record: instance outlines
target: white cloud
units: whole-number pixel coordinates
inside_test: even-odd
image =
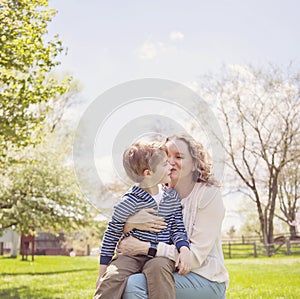
[[[184,39],[184,34],[182,32],[178,31],[172,31],[169,36],[170,40],[175,41],[180,41]]]
[[[151,41],[147,40],[139,47],[134,51],[136,52],[140,60],[152,60],[156,58],[161,55],[168,54],[168,55],[174,53],[178,49],[173,45],[175,44],[170,44],[170,42]],[[169,40],[174,41],[180,41],[184,39],[184,34],[178,31],[172,31],[169,35]]]
[[[147,41],[145,42],[144,42],[142,46],[138,49],[139,57],[140,58],[144,60],[151,60],[155,58],[157,56],[158,52],[157,45],[151,42]]]
[[[174,53],[176,51],[176,47],[167,44],[162,42],[155,42],[145,41],[137,50],[137,52],[139,59],[144,60],[152,60],[157,58],[158,56],[168,54]]]

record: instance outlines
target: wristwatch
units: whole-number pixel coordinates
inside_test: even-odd
[[[157,252],[157,243],[151,242],[150,241],[151,245],[148,251],[148,254],[146,254],[150,257],[155,257]]]

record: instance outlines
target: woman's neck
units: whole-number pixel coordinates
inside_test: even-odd
[[[188,179],[190,180],[184,180],[180,179],[174,186],[171,186],[176,190],[178,194],[181,199],[187,197],[192,191],[196,183],[195,181]]]

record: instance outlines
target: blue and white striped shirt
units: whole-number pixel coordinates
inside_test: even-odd
[[[111,260],[114,254],[117,243],[123,235],[123,229],[128,217],[136,213],[142,209],[149,208],[157,210],[157,216],[163,217],[167,225],[167,228],[157,233],[135,229],[130,232],[125,236],[130,235],[142,241],[151,242],[163,242],[169,244],[174,243],[178,251],[183,246],[189,247],[189,244],[183,221],[181,204],[177,192],[173,189],[169,189],[164,186],[163,189],[163,196],[159,206],[150,194],[137,186],[133,186],[122,198],[122,200],[116,205],[110,222],[109,223],[103,238],[100,257],[100,264],[108,264]]]

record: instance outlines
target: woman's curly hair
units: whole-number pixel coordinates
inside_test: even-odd
[[[166,138],[166,142],[171,141],[180,140],[186,143],[188,147],[189,152],[195,164],[196,169],[193,173],[193,178],[195,182],[204,182],[211,185],[215,185],[220,186],[219,182],[215,179],[211,171],[212,167],[211,159],[208,153],[200,142],[198,142],[192,137],[188,135],[184,134],[178,135],[172,135]]]

